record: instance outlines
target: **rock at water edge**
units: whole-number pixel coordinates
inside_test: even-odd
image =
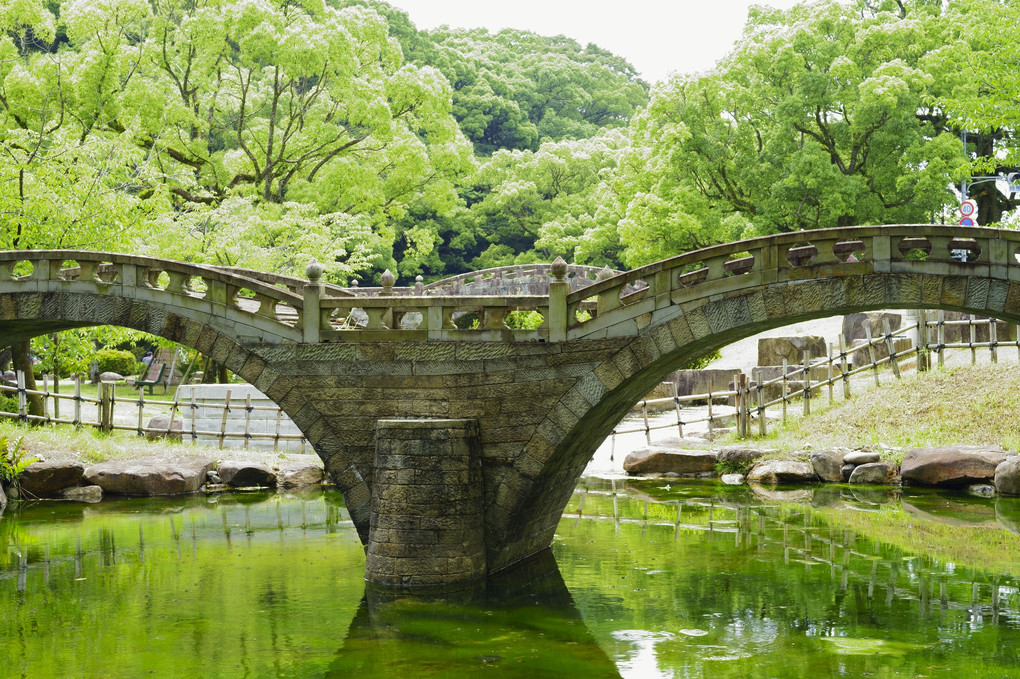
[[[717,458],[716,452],[705,450],[678,450],[644,449],[629,454],[624,461],[623,468],[628,474],[697,474],[714,471]]]
[[[860,465],[872,463],[876,463],[880,461],[880,454],[876,452],[852,451],[843,456],[843,464]]]
[[[720,477],[723,484],[730,485],[743,485],[745,478],[743,474],[733,473],[731,474],[724,474]]]
[[[994,485],[997,492],[1003,495],[1012,496],[1020,496],[1020,456],[1011,456],[996,466],[994,477]]]
[[[324,477],[323,468],[314,463],[290,463],[286,464],[281,464],[277,472],[277,487],[289,488],[322,484]]]
[[[101,487],[94,485],[89,485],[85,486],[77,486],[62,489],[55,494],[55,499],[78,502],[91,503],[97,503],[101,501],[103,495]]]
[[[840,455],[834,451],[815,451],[810,455],[811,466],[818,478],[825,482],[838,483],[842,481]]]
[[[797,461],[769,460],[757,464],[748,475],[747,479],[749,483],[769,484],[773,485],[811,483],[818,480],[810,462]]]
[[[79,485],[86,467],[78,461],[36,461],[27,467],[19,478],[19,484],[28,497],[34,496],[43,498],[50,497],[60,489]]]
[[[862,464],[855,467],[849,479],[849,483],[854,484],[879,485],[885,485],[893,474],[891,466],[885,463],[879,462],[868,463]]]
[[[213,465],[213,461],[202,457],[174,463],[162,462],[149,462],[133,460],[118,460],[99,463],[87,469],[83,478],[88,484],[101,486],[103,493],[121,495],[173,495],[196,492],[205,481],[206,473]]]
[[[994,478],[997,465],[1007,458],[1007,453],[999,447],[964,447],[960,446],[909,450],[904,456],[901,466],[901,474],[904,484],[912,485],[942,487],[965,487],[972,484],[991,482]]]
[[[265,464],[236,461],[224,461],[219,463],[218,472],[219,482],[234,487],[274,487],[277,482],[277,474]]]

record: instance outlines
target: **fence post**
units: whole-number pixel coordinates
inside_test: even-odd
[[[26,385],[26,381],[24,372],[20,370],[17,373],[18,410],[19,418],[23,421],[28,421],[28,415]]]
[[[977,351],[974,345],[976,341],[976,328],[974,323],[975,319],[974,314],[969,314],[968,319],[969,337],[969,341],[971,356],[971,361],[972,365],[976,364]]]
[[[782,420],[785,425],[787,419],[787,407],[788,385],[788,367],[787,360],[784,357],[782,367]]]
[[[245,402],[245,411],[244,434],[244,449],[249,450],[249,441],[251,437],[250,430],[250,422],[252,410],[251,399],[251,394],[247,392]]]
[[[81,375],[79,374],[75,376],[74,393],[74,410],[73,423],[75,427],[80,429],[82,425],[81,412],[81,405],[82,401],[81,392]]]
[[[59,374],[54,373],[53,390],[54,395],[53,400],[53,406],[54,418],[60,420],[60,403],[61,399],[59,398],[60,390],[59,386],[60,382]]]
[[[711,383],[708,388],[708,439],[710,442],[713,438],[714,423],[713,410],[713,399]]]
[[[743,438],[749,437],[749,415],[748,400],[747,375],[742,372],[738,374],[737,380],[740,406],[738,412],[738,434]]]
[[[677,420],[678,437],[683,440],[683,426],[680,402],[678,394],[678,391],[676,382],[671,380],[669,383],[670,384],[675,407]]]
[[[918,335],[917,368],[918,372],[926,372],[930,367],[930,353],[928,339],[928,319],[927,310],[919,310],[918,317]]]
[[[841,368],[841,375],[843,384],[844,400],[849,400],[851,396],[850,390],[847,351],[844,334],[840,334],[838,338],[840,350]]]
[[[828,350],[827,373],[828,399],[830,408],[834,404],[833,369],[833,364],[834,360],[833,356],[834,350],[832,343],[828,343]]]
[[[645,429],[646,443],[651,446],[650,427],[648,417],[647,402],[646,398],[641,402],[642,412],[642,416]]]
[[[944,346],[946,342],[945,333],[945,316],[944,311],[939,310],[938,314],[937,329],[937,341],[938,363],[940,369],[944,364]]]
[[[867,322],[864,326],[867,344],[867,349],[873,370],[876,386],[880,386],[879,372],[875,354],[873,340],[869,325]]]
[[[115,384],[107,382],[100,382],[99,424],[101,431],[108,433],[112,431],[113,427],[113,405]]]
[[[42,415],[45,423],[49,421],[49,406],[48,402],[50,397],[49,388],[49,376],[44,374],[43,377],[43,391],[42,404],[43,408]]]
[[[997,346],[998,342],[997,333],[997,323],[996,319],[992,318],[989,325],[989,334],[990,356],[992,364],[997,364]]]
[[[138,392],[138,399],[137,404],[138,408],[137,421],[137,434],[140,438],[146,434],[143,430],[144,420],[143,409],[144,411],[144,388],[139,387]]]
[[[757,409],[759,425],[759,434],[764,438],[767,434],[767,428],[764,403],[765,403],[764,383],[763,370],[758,368],[756,388],[757,396]]]
[[[804,354],[804,370],[803,415],[805,416],[810,415],[811,385],[812,385],[810,371],[811,357],[811,353],[809,349],[805,349]]]
[[[890,362],[894,376],[898,379],[900,379],[900,373],[890,325],[888,319],[883,316],[883,330],[886,340],[887,349],[890,357]]]
[[[231,390],[227,389],[225,397],[225,402],[222,414],[221,423],[221,427],[219,439],[219,449],[223,449],[224,445],[227,422],[230,410]]]

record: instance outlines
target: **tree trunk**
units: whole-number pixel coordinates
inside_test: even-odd
[[[15,371],[22,371],[25,376],[25,387],[29,390],[36,390],[36,385],[30,351],[30,340],[11,345],[12,357]],[[42,397],[37,394],[27,394],[28,414],[41,416],[43,412],[43,406]]]
[[[10,347],[4,347],[0,352],[0,372],[4,372],[8,370],[8,366],[12,358],[12,353]]]

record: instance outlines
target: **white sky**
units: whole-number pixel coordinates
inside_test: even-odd
[[[583,46],[591,42],[627,59],[649,82],[660,80],[673,71],[685,73],[707,70],[726,54],[741,34],[749,5],[764,4],[785,9],[795,4],[797,0],[765,0],[755,3],[750,0],[624,0],[456,0],[389,0],[391,4],[405,10],[419,29],[433,28],[444,24],[458,28],[487,28],[492,31],[508,28],[527,29],[542,35],[565,35],[576,40]]]

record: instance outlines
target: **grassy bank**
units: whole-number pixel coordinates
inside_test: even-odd
[[[1020,451],[1020,364],[1007,364],[943,368],[924,373],[906,375],[900,380],[887,379],[881,387],[859,390],[846,403],[839,400],[831,407],[824,407],[824,398],[813,399],[811,416],[789,418],[786,424],[776,424],[766,437],[757,439],[761,443],[787,452],[807,448],[841,447],[870,448],[885,446],[902,449],[955,445],[1000,445],[1009,450]]]

